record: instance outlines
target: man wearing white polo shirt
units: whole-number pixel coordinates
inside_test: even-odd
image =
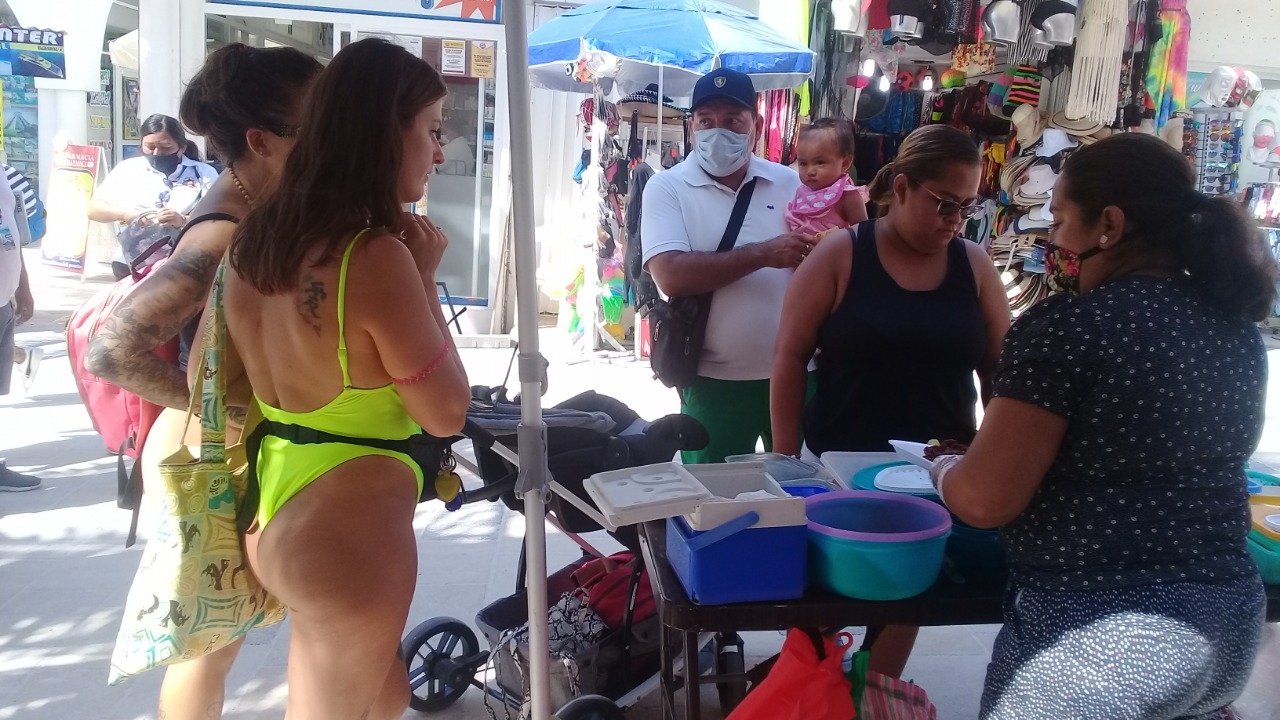
[[[802,183],[794,170],[751,155],[764,123],[756,109],[756,92],[749,76],[722,68],[702,77],[695,87],[692,106],[695,152],[686,161],[653,177],[644,189],[641,228],[644,264],[665,296],[680,297],[714,293],[696,381],[681,391],[682,411],[704,423],[710,434],[710,444],[702,451],[683,454],[685,463],[723,462],[725,456],[754,452],[760,438],[768,450],[772,444],[769,411],[769,378],[784,296],[793,271],[816,243],[815,237],[788,231],[784,211]],[[754,188],[736,244],[724,253],[717,251],[741,189],[754,180]]]

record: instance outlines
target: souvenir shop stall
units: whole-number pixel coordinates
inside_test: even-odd
[[[560,325],[579,338],[583,352],[624,352],[625,337],[647,338],[642,316],[648,299],[656,297],[656,289],[639,266],[640,247],[636,240],[642,187],[649,175],[682,160],[691,140],[682,101],[690,97],[696,80],[717,67],[730,67],[752,75],[760,96],[761,111],[775,127],[763,136],[758,152],[782,160],[794,149],[794,124],[800,107],[790,90],[801,86],[812,73],[814,53],[802,43],[786,37],[754,15],[731,5],[714,2],[664,2],[649,0],[603,0],[567,11],[536,28],[529,36],[530,78],[535,87],[590,95],[579,116],[583,150],[575,180],[581,183],[583,200],[595,208],[595,237],[584,242],[588,257],[564,290]],[[635,342],[635,352],[642,355],[644,342]]]
[[[633,339],[637,328],[636,313],[642,313],[659,295],[655,284],[642,265],[640,244],[628,240],[638,236],[644,186],[656,172],[679,163],[689,151],[688,111],[675,106],[669,96],[659,105],[656,84],[626,96],[616,103],[593,96],[582,101],[577,119],[582,151],[572,179],[580,186],[584,202],[595,204],[595,239],[591,248],[594,255],[601,336],[613,351],[626,352],[623,343]],[[583,300],[589,296],[586,264],[579,264],[564,291],[560,325],[571,337],[587,338]],[[604,127],[603,139],[596,141],[595,128]],[[643,343],[634,343],[636,353],[641,352]]]
[[[967,225],[965,237],[987,247],[1006,281],[1015,315],[1059,288],[1054,279],[1055,258],[1046,256],[1048,229],[1052,222],[1052,189],[1069,153],[1117,132],[1142,132],[1160,136],[1185,153],[1196,170],[1202,192],[1239,197],[1246,113],[1262,88],[1255,74],[1224,67],[1188,88],[1187,61],[1192,19],[1183,0],[950,0],[941,3],[918,0],[834,0],[817,4],[813,33],[825,43],[815,84],[835,88],[844,101],[824,103],[857,123],[856,179],[864,184],[894,158],[902,138],[921,125],[945,122],[969,131],[981,145],[985,160],[982,210]],[[1280,167],[1280,153],[1272,153],[1279,117],[1258,119],[1247,127],[1258,145],[1244,154]]]

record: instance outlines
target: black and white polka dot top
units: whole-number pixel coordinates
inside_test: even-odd
[[[1026,312],[1008,333],[997,373],[994,394],[1040,406],[1071,421],[1058,455],[1027,509],[1003,531],[1013,581],[1049,590],[1086,590],[1168,582],[1218,582],[1258,572],[1246,549],[1249,515],[1244,465],[1259,443],[1264,419],[1266,355],[1259,331],[1251,323],[1226,319],[1201,300],[1185,280],[1133,277],[1114,281],[1083,296],[1049,298]]]

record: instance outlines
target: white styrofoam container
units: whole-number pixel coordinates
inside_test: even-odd
[[[761,517],[754,528],[806,525],[804,499],[789,496],[765,471],[763,462],[685,466],[672,462],[594,474],[583,485],[609,527],[614,528],[683,515],[692,529],[702,531],[711,529],[753,510]],[[764,490],[774,499],[732,500],[739,494]]]
[[[784,527],[807,524],[804,499],[791,496],[767,473],[763,462],[741,462],[729,464],[686,466],[696,479],[711,492],[712,497],[701,502],[694,511],[683,515],[692,530],[701,531],[713,529],[750,511],[755,511],[760,516],[754,528]],[[772,500],[755,499],[747,500],[733,500],[738,494],[763,491],[775,496]]]

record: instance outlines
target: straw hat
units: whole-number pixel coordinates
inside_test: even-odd
[[[1077,137],[1082,136],[1092,135],[1105,127],[1102,123],[1098,123],[1087,119],[1072,119],[1068,118],[1065,112],[1058,112],[1050,121],[1050,125]]]
[[[1017,132],[1017,144],[1020,149],[1026,149],[1038,142],[1043,134],[1045,129],[1046,118],[1035,105],[1024,104],[1018,106],[1012,114],[1012,120]]]
[[[628,121],[633,113],[639,113],[639,122],[657,123],[659,109],[658,96],[658,88],[656,84],[650,84],[647,88],[622,98],[618,103],[618,110]],[[687,114],[687,110],[675,106],[670,97],[664,96],[661,111],[663,122],[682,121]]]

